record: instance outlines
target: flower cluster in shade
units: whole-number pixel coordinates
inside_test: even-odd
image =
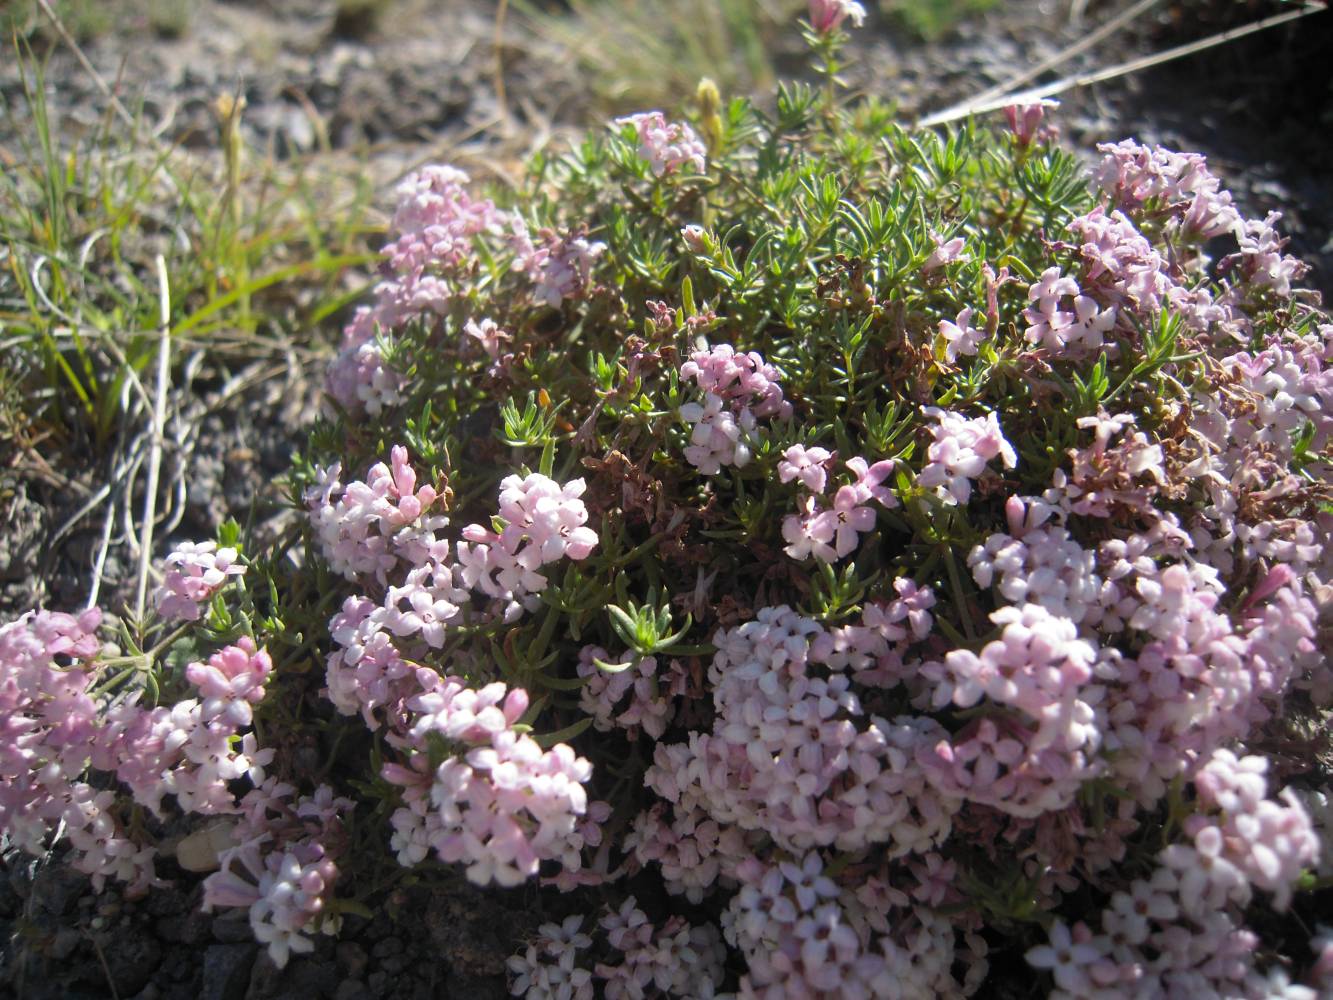
[[[576,871],[584,843],[596,842],[598,830],[585,822],[590,765],[563,743],[545,750],[517,724],[529,705],[527,692],[496,682],[478,687],[420,664],[420,659],[443,646],[451,628],[488,621],[517,622],[548,584],[542,569],[563,559],[583,560],[599,542],[588,526],[581,479],[561,485],[540,474],[506,477],[500,484],[497,515],[490,526],[467,524],[454,541],[442,534],[450,519],[437,511],[439,495],[431,486],[419,486],[404,447],[396,446],[389,465],[376,464],[364,480],[341,486],[337,470],[326,470],[307,495],[310,522],[326,560],[368,590],[365,595],[348,597],[329,625],[336,647],[327,660],[327,695],[341,714],[360,715],[371,729],[382,730],[395,755],[383,767],[382,777],[402,789],[402,805],[393,813],[391,846],[403,866],[419,863],[431,852],[446,863],[462,862],[470,879],[479,884],[515,885],[536,874],[542,860]],[[441,762],[439,748],[454,748]]]
[[[693,382],[703,394],[703,402],[689,402],[680,407],[680,416],[691,426],[690,443],[685,450],[686,461],[706,475],[717,475],[723,466],[743,467],[749,463],[761,418],[788,419],[792,412],[792,404],[784,398],[780,382],[781,373],[755,352],[739,353],[729,344],[719,344],[707,349],[696,349],[680,367],[680,378]]]
[[[682,916],[672,915],[658,926],[640,907],[632,894],[616,910],[608,907],[593,929],[597,939],[582,930],[585,917],[577,915],[539,927],[535,938],[507,962],[511,995],[529,1000],[594,1000],[597,983],[607,1000],[632,1000],[652,996],[690,997],[705,1000],[719,998],[725,970],[726,950],[717,928],[712,924],[692,925]]]

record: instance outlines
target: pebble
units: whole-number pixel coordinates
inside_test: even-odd
[[[337,963],[340,970],[349,980],[359,980],[367,967],[369,958],[365,950],[360,944],[350,941],[343,941],[338,944],[336,950]]]
[[[251,978],[251,971],[255,961],[257,946],[253,944],[213,944],[204,949],[202,978],[198,1000],[240,1000],[244,997]]]

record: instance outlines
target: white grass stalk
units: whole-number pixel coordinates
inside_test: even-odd
[[[160,254],[155,258],[159,289],[159,318],[160,322],[158,360],[149,460],[140,539],[136,610],[138,619],[141,623],[144,617],[156,511],[156,497],[159,479],[169,378],[171,346],[170,327],[170,290],[165,258]]]

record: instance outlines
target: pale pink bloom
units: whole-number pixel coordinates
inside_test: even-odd
[[[832,545],[837,528],[836,520],[829,518],[828,513],[819,511],[812,497],[807,496],[801,504],[803,515],[789,515],[784,518],[782,530],[784,539],[789,543],[783,550],[793,559],[800,560],[812,556],[824,562],[832,563],[839,558]]]
[[[478,342],[487,355],[493,360],[498,358],[502,342],[510,340],[510,335],[504,331],[492,320],[487,317],[479,321],[469,319],[465,324],[464,333]]]
[[[689,124],[681,122],[667,122],[661,111],[650,111],[614,120],[617,126],[632,125],[636,130],[640,145],[639,154],[648,161],[655,176],[660,177],[674,172],[686,165],[692,166],[695,172],[702,173],[706,170],[706,148]]]
[[[856,456],[844,462],[846,466],[857,477],[851,487],[855,493],[857,503],[864,503],[873,499],[887,509],[898,506],[898,500],[892,489],[881,485],[895,467],[895,462],[891,459],[882,460],[871,465],[864,457]]]
[[[1057,985],[1063,990],[1076,994],[1089,992],[1093,986],[1088,977],[1090,967],[1103,957],[1102,951],[1090,943],[1087,938],[1079,939],[1063,921],[1056,920],[1048,931],[1049,944],[1032,948],[1025,955],[1027,962],[1035,968],[1050,970]],[[1084,929],[1081,925],[1077,925],[1075,930]]]
[[[822,493],[826,484],[826,474],[824,465],[833,455],[825,449],[817,446],[808,448],[797,443],[787,449],[777,467],[780,481],[786,483],[796,479],[808,490],[813,493]]]
[[[854,551],[859,543],[859,534],[873,530],[876,519],[873,509],[859,505],[858,491],[853,486],[843,486],[836,493],[832,510],[821,516],[829,518],[835,526],[836,535],[835,550],[838,558],[842,558]]]
[[[234,577],[242,576],[246,569],[238,560],[237,550],[229,547],[219,548],[215,541],[199,543],[183,542],[167,557],[164,581],[154,594],[154,602],[158,612],[163,618],[195,621],[201,617],[203,606]]]
[[[968,259],[962,252],[965,242],[964,237],[958,237],[945,241],[942,235],[932,231],[930,235],[935,247],[922,266],[923,272],[929,273],[951,263]]]
[[[263,699],[265,692],[264,683],[274,667],[266,650],[257,649],[252,639],[243,635],[236,643],[214,654],[207,663],[193,662],[186,667],[186,679],[198,688],[203,699],[202,711],[204,721],[209,721],[221,714],[236,728],[249,725],[252,720],[252,707]]]
[[[952,363],[961,355],[977,355],[980,343],[987,338],[985,330],[973,327],[970,322],[975,311],[969,307],[960,311],[954,321],[942,320],[939,324],[939,332],[945,341],[944,351],[946,360]]]

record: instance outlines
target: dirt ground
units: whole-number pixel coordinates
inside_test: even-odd
[[[338,19],[336,0],[201,0],[185,34],[163,38],[131,16],[83,46],[96,72],[153,122],[164,139],[208,157],[218,152],[212,101],[221,93],[243,93],[247,144],[277,157],[311,153],[366,164],[383,188],[417,162],[452,159],[479,176],[505,173],[531,150],[589,121],[590,99],[577,67],[554,45],[510,18],[503,45],[507,107],[503,114],[494,87],[494,5],[480,0],[397,0],[375,28]],[[506,996],[503,963],[525,934],[569,904],[531,888],[480,893],[458,880],[442,891],[410,890],[392,895],[377,919],[348,918],[342,935],[277,971],[255,945],[243,920],[199,914],[197,880],[175,871],[174,888],[131,902],[113,887],[99,896],[55,859],[37,860],[9,853],[0,869],[0,991],[29,998],[134,997],[144,1000],[276,1000],[282,998],[440,997],[473,1000]],[[1070,142],[1083,147],[1128,136],[1204,152],[1249,215],[1280,209],[1293,249],[1316,267],[1309,283],[1333,295],[1333,155],[1333,12],[1184,61],[1067,95],[1057,119]],[[876,16],[857,37],[853,85],[894,98],[909,117],[944,107],[1059,51],[1128,3],[1088,2],[1080,22],[1066,0],[1004,0],[932,47],[892,34],[889,21]],[[276,505],[274,486],[304,434],[299,418],[281,404],[292,383],[277,377],[249,388],[205,418],[190,455],[188,508],[175,537],[206,537],[226,515],[245,515],[255,498]],[[76,606],[84,600],[95,524],[82,526],[51,547],[50,534],[80,504],[80,495],[49,478],[13,472],[19,461],[0,440],[0,574],[0,620],[8,620],[39,600],[54,608]],[[1082,72],[1207,34],[1276,7],[1257,3],[1169,5],[1169,13],[1070,62],[1060,72]],[[75,136],[97,129],[107,113],[107,98],[66,47],[54,47],[46,70],[49,99],[64,135]],[[0,152],[18,156],[25,123],[18,68],[10,60],[0,67],[0,95],[9,114],[0,123]],[[132,554],[112,552],[106,574],[112,580],[128,578]],[[64,468],[69,480],[90,484],[96,469]],[[302,384],[318,384],[318,370],[303,373]]]

